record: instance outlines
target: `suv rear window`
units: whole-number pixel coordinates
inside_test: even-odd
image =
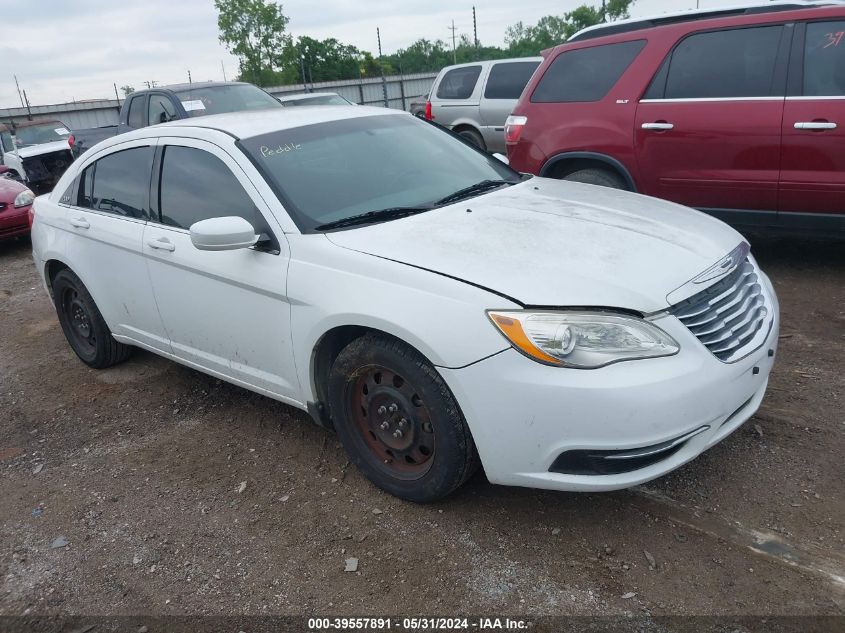
[[[483,96],[487,99],[518,99],[540,62],[535,60],[525,62],[511,62],[494,64],[491,68]]]
[[[680,42],[671,54],[666,79],[664,98],[669,99],[752,97],[772,96],[774,73],[779,44],[783,27],[776,25],[699,33],[692,35]]]
[[[547,69],[531,97],[531,102],[592,102],[601,100],[609,92],[647,43],[644,39],[581,49],[566,51],[557,56]]]
[[[438,99],[468,99],[472,94],[481,72],[481,66],[470,66],[455,68],[446,72],[438,87],[436,95]]]

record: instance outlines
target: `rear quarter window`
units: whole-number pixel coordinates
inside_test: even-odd
[[[128,126],[134,128],[140,128],[145,126],[145,119],[144,104],[145,98],[142,94],[131,99],[129,106],[127,121]]]
[[[549,66],[532,94],[531,103],[592,102],[602,100],[646,45],[645,39],[634,41],[603,45],[580,49],[565,51],[557,56]]]
[[[484,96],[487,99],[519,99],[520,95],[536,69],[539,65],[539,61],[528,61],[524,62],[510,62],[493,64],[485,88]]]
[[[455,68],[446,72],[439,84],[436,95],[438,99],[467,99],[471,97],[481,72],[481,65]]]

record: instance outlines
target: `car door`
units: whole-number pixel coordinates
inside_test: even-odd
[[[154,350],[170,352],[169,343],[157,309],[142,250],[143,233],[150,209],[149,196],[154,150],[151,140],[138,140],[111,147],[93,157],[82,171],[69,195],[61,200],[69,208],[66,216],[68,224],[67,251],[70,265],[89,290],[112,333]]]
[[[782,161],[778,207],[781,214],[781,224],[789,224],[792,213],[821,213],[830,218],[845,211],[845,79],[845,20],[812,22],[798,25],[790,64],[789,95],[786,100],[783,121]]]
[[[236,161],[219,146],[206,141],[175,138],[161,139],[157,168],[153,219],[146,227],[143,246],[158,307],[175,355],[187,363],[215,374],[288,399],[297,400],[299,391],[290,342],[290,306],[286,294],[286,278],[289,255],[284,235],[263,200]],[[189,231],[191,225],[201,220],[226,216],[245,217],[263,238],[257,247],[226,251],[202,251],[193,246]]]
[[[492,152],[506,152],[506,148],[504,136],[504,125],[507,118],[514,109],[522,92],[541,60],[534,60],[497,62],[492,64],[483,89],[483,94],[480,104],[480,112],[481,132],[488,150]]]
[[[776,217],[778,180],[780,164],[780,142],[785,90],[786,59],[791,28],[777,24],[693,33],[681,40],[667,56],[637,108],[634,136],[642,193],[703,209],[728,217],[754,210]]]

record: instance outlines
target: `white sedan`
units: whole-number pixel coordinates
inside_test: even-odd
[[[521,175],[446,131],[404,113],[375,108],[329,107],[216,115],[146,128],[112,138],[91,149],[67,171],[52,195],[37,198],[32,236],[35,262],[72,349],[90,367],[105,368],[124,360],[137,346],[309,412],[319,424],[334,428],[352,460],[374,484],[407,500],[430,501],[454,491],[481,465],[493,483],[563,490],[611,490],[638,484],[673,470],[729,435],[757,410],[764,395],[778,340],[778,304],[772,287],[737,232],[707,215],[667,202],[615,190]]]

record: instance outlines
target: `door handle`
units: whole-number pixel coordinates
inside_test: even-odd
[[[662,131],[671,130],[675,127],[672,123],[664,122],[654,122],[650,123],[643,123],[641,127],[646,130],[660,130]]]
[[[170,252],[175,251],[175,245],[166,238],[160,238],[153,240],[148,240],[147,244],[150,248],[158,250],[164,250]]]
[[[809,130],[829,130],[836,129],[838,125],[834,122],[824,121],[812,121],[808,122],[794,122],[794,129]]]
[[[76,228],[85,229],[90,228],[90,224],[86,219],[82,218],[71,218],[69,221],[72,226]]]

